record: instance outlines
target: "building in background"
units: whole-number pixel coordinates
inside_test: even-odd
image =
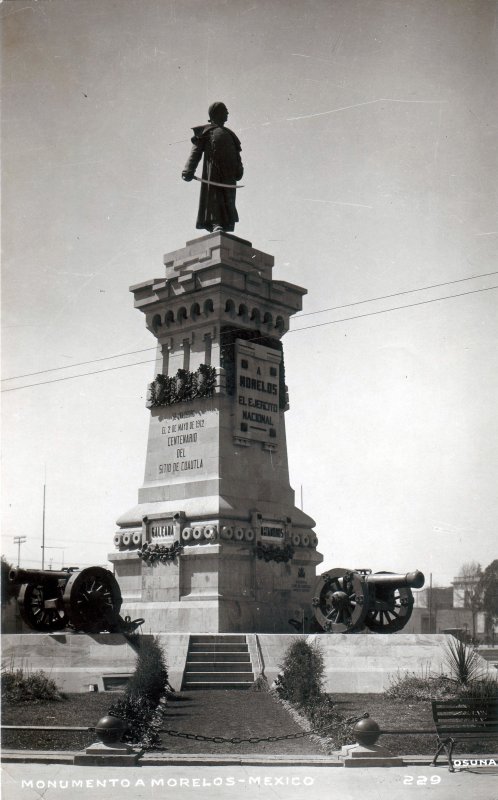
[[[464,639],[481,643],[488,641],[492,644],[498,639],[498,628],[491,628],[491,636],[486,635],[486,624],[485,613],[477,608],[479,604],[476,590],[480,575],[456,576],[449,587],[433,587],[427,586],[423,589],[413,593],[415,602],[411,619],[404,629],[402,633],[428,633],[459,632]]]

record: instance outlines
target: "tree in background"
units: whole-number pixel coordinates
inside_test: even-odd
[[[479,581],[479,592],[481,599],[481,609],[485,614],[485,625],[486,637],[490,639],[494,642],[494,628],[498,620],[498,559],[494,559],[485,569]]]
[[[477,616],[478,612],[482,610],[482,596],[481,579],[483,575],[482,569],[479,563],[471,561],[462,565],[457,579],[460,586],[463,586],[463,603],[464,607],[470,609],[472,614],[472,640],[476,641]]]

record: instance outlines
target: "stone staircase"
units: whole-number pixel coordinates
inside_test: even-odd
[[[245,635],[220,635],[199,634],[190,636],[187,658],[182,685],[182,690],[203,689],[248,689],[254,681],[254,677],[251,660]]]

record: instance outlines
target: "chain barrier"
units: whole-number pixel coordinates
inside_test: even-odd
[[[180,738],[198,741],[207,741],[217,743],[236,744],[249,743],[254,744],[264,742],[274,742],[288,740],[294,740],[306,737],[312,735],[324,735],[325,732],[337,724],[333,723],[324,728],[278,736],[258,737],[251,737],[247,738],[233,737],[209,736],[183,732],[172,729],[158,729],[158,733],[163,733],[176,738]],[[344,719],[345,724],[352,724],[370,716],[367,712],[359,717]]]

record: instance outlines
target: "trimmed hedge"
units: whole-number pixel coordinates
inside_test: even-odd
[[[328,695],[323,692],[324,668],[323,656],[318,646],[301,638],[295,640],[287,650],[281,667],[281,671],[274,685],[274,690],[280,698],[294,705],[299,712],[306,716],[312,727],[328,739],[328,750],[335,750],[346,744],[354,743],[355,738],[352,732],[353,720],[348,720],[335,710],[334,704]]]

